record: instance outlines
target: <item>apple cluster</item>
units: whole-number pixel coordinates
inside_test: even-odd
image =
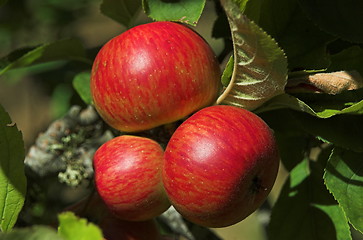
[[[241,221],[257,209],[266,199],[275,181],[279,165],[279,156],[273,132],[263,120],[252,112],[238,107],[222,105],[213,105],[220,92],[220,67],[212,50],[205,40],[194,31],[181,24],[170,22],[154,22],[135,27],[110,40],[100,50],[94,62],[91,77],[91,91],[95,107],[102,118],[112,127],[124,133],[103,144],[94,155],[95,184],[99,195],[110,211],[119,219],[130,221],[146,221],[160,215],[172,205],[183,217],[196,224],[207,227],[225,227]],[[183,121],[171,136],[165,150],[154,140],[132,134],[183,119]]]

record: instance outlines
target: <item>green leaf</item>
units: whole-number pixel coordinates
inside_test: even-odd
[[[86,104],[92,104],[92,97],[90,87],[90,72],[84,72],[77,74],[73,80],[73,86],[82,99]]]
[[[180,22],[194,26],[196,25],[203,11],[205,4],[206,0],[143,0],[142,2],[145,13],[151,18],[157,21],[175,21]]]
[[[290,70],[313,69],[322,69],[328,67],[330,63],[329,55],[327,53],[327,44],[336,38],[320,29],[310,20],[306,17],[297,0],[265,0],[258,4],[254,3],[254,1],[250,1],[247,5],[246,10],[246,14],[277,41],[279,45],[284,51],[287,57]]]
[[[281,109],[290,109],[307,113],[316,116],[317,113],[314,110],[301,100],[291,95],[287,94],[282,94],[273,98],[269,101],[267,102],[259,108],[254,111],[256,113],[260,113]]]
[[[311,138],[311,136],[303,130],[299,122],[291,111],[287,110],[279,110],[275,111],[269,111],[264,113],[260,115],[267,124],[273,129],[280,155],[281,161],[286,169],[290,171],[304,159],[306,155],[306,150],[309,146]]]
[[[71,212],[67,212],[63,213],[58,216],[60,224],[58,230],[59,235],[63,237],[66,240],[102,240],[103,238],[101,230],[95,225],[91,223],[88,223],[86,219],[79,218],[76,216]]]
[[[234,67],[231,81],[225,91],[217,100],[217,104],[224,104],[238,106],[252,111],[273,97],[283,93],[287,78],[287,61],[284,54],[275,41],[253,22],[247,19],[241,12],[238,6],[230,0],[225,0],[221,1],[228,18],[232,34],[232,38],[234,47]]]
[[[277,121],[281,121],[281,124],[293,124],[292,128],[296,128],[293,133],[302,131],[325,142],[335,144],[335,145],[352,151],[363,152],[363,130],[363,115],[350,115],[352,114],[337,115],[330,118],[319,118],[310,114],[289,109],[277,109],[273,111],[259,112],[257,113],[263,117],[268,116],[273,116],[272,120],[266,119],[272,123],[272,127],[275,127]]]
[[[280,36],[285,29],[289,24],[289,22],[293,16],[292,12],[296,11],[297,5],[297,0],[255,0],[253,1],[249,1],[246,6],[245,13],[249,18],[255,22],[260,26],[267,32],[274,37]]]
[[[330,57],[327,53],[327,45],[336,38],[324,32],[317,28],[302,12],[298,7],[297,12],[293,13],[289,23],[276,39],[285,52],[289,61],[289,68],[292,70],[299,69],[297,70],[306,69],[320,69],[327,68],[330,63]]]
[[[254,0],[252,1],[248,1],[246,4],[245,9],[243,13],[250,19],[260,26],[259,21],[261,15],[261,11],[262,5],[267,1],[265,0]],[[270,32],[269,34],[271,34]]]
[[[51,99],[50,106],[51,104],[51,112],[53,117],[55,118],[59,118],[63,116],[69,110],[70,106],[70,102],[73,92],[73,91],[72,87],[67,84],[63,83],[59,83],[61,84],[56,85],[52,94]]]
[[[360,136],[363,136],[363,116],[359,115],[339,115],[326,119],[317,118],[309,115],[297,112],[294,112],[295,118],[299,123],[302,129],[313,136],[317,137],[321,140],[352,151],[363,152],[363,138]]]
[[[66,40],[61,40],[51,43],[42,45],[31,50],[27,49],[25,51],[17,50],[0,60],[0,66],[4,67],[0,71],[0,76],[6,72],[11,69],[29,66],[31,65],[53,61],[60,60],[75,60],[91,64],[93,63],[88,59],[86,57],[85,51],[80,41],[72,39],[68,39]]]
[[[3,240],[63,240],[65,239],[61,238],[53,228],[44,226],[33,226],[35,227],[13,229],[15,230],[8,233],[0,234],[0,239]]]
[[[336,95],[322,94],[308,94],[310,93],[296,95],[301,99],[313,109],[316,115],[321,118],[329,118],[336,115],[341,114],[363,114],[363,89],[361,89],[346,91]]]
[[[296,118],[300,118],[299,119],[300,124],[305,131],[325,142],[334,144],[335,145],[349,150],[361,152],[363,151],[363,139],[360,134],[363,134],[363,127],[361,123],[363,119],[363,117],[359,116],[349,115],[340,115],[327,119],[321,119],[313,117],[308,115],[303,115],[296,112]]]
[[[305,150],[307,149],[308,145],[308,139],[307,134],[301,133],[295,133],[275,132],[275,136],[278,144],[281,160],[284,166],[287,170],[290,170],[298,164],[305,156]]]
[[[363,158],[363,153],[357,153],[336,148],[330,157],[325,171],[324,178],[326,185],[345,212],[351,224],[363,234]]]
[[[103,0],[100,7],[101,12],[105,15],[118,22],[128,28],[130,28],[134,22],[137,16],[141,9],[141,1],[139,0],[138,1],[132,0]]]
[[[289,177],[284,185],[279,197],[273,209],[270,224],[268,230],[269,239],[274,240],[307,240],[347,240],[351,239],[349,225],[343,211],[326,188],[323,182],[322,175],[323,170],[319,163],[304,160],[291,171]]]
[[[222,81],[223,86],[227,87],[230,82],[233,72],[234,65],[234,61],[233,56],[231,56],[228,61],[224,70],[221,79],[221,83]]]
[[[244,12],[246,8],[246,5],[250,2],[252,1],[246,0],[232,0],[232,2],[234,2],[238,7],[241,13],[245,13]]]
[[[341,70],[352,71],[350,70],[354,70],[358,71],[363,77],[363,50],[361,47],[357,46],[353,46],[331,56],[331,64],[328,68],[327,71],[332,72]]]
[[[295,94],[295,96],[287,94],[283,94],[276,97],[272,99],[268,102],[255,111],[258,113],[279,109],[287,108],[307,113],[316,117],[323,118],[329,118],[337,115],[346,114],[363,114],[363,89],[354,90],[346,91],[336,95],[325,94],[321,93],[316,94],[314,93],[307,93]]]
[[[363,30],[361,26],[362,18],[363,1],[347,0],[323,0],[319,1],[311,0],[299,0],[299,2],[309,17],[315,23],[322,29],[331,34],[339,37],[349,41],[363,43]]]
[[[12,229],[18,217],[18,215],[24,204],[26,189],[26,179],[24,171],[25,148],[21,133],[0,104],[0,232],[6,232]]]
[[[25,48],[17,49],[11,52],[6,56],[2,57],[0,60],[0,70],[4,69],[5,68],[10,64],[20,58],[24,55],[33,50],[35,49],[31,47],[27,47]]]

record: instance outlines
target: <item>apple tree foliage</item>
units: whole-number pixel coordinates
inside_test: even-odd
[[[363,228],[363,54],[363,29],[360,25],[362,19],[363,1],[332,0],[328,1],[294,0],[214,0],[217,18],[213,25],[212,37],[224,40],[225,46],[220,57],[228,60],[221,79],[225,90],[218,99],[217,104],[235,105],[253,111],[263,118],[274,131],[278,142],[283,166],[289,174],[273,207],[266,231],[269,239],[288,240],[293,239],[340,240],[362,238]],[[0,239],[103,239],[98,227],[69,213],[59,215],[58,231],[43,225],[27,226],[21,229],[20,218],[28,197],[27,177],[24,170],[24,159],[26,155],[22,135],[4,108],[0,107]],[[62,78],[72,76],[73,90],[86,105],[93,105],[88,86],[91,66],[97,50],[85,48],[83,43],[75,38],[54,39],[34,47],[18,48],[0,57],[0,76],[11,76],[25,68],[30,74],[51,73],[58,85]],[[206,0],[126,0],[122,1],[104,0],[99,5],[100,12],[127,28],[134,26],[138,14],[143,11],[151,21],[174,21],[197,26],[205,8]],[[80,1],[76,5],[72,0],[61,3],[49,2],[54,5],[53,14],[58,18],[51,23],[64,28],[78,17],[69,13],[76,12],[81,15],[81,4],[96,4],[91,1]],[[0,29],[5,46],[10,46],[11,38],[10,30],[21,28],[10,21],[15,19],[5,14],[0,20],[8,23]],[[25,6],[16,11],[17,23],[26,24]],[[10,1],[0,1],[0,13],[16,9]],[[37,8],[39,14],[46,14],[51,11],[36,1],[32,8]],[[64,20],[54,9],[61,9],[68,18]],[[79,145],[86,140],[87,134],[77,140]],[[63,139],[62,145],[75,140]]]

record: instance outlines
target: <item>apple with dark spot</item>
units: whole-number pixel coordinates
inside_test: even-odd
[[[211,48],[203,38],[190,28],[178,23],[161,21],[149,23],[134,27],[108,41],[100,50],[95,59],[92,69],[90,86],[94,104],[98,112],[105,121],[114,128],[125,132],[135,132],[149,129],[181,119],[202,108],[212,104],[218,96],[220,88],[220,69],[219,64]]]
[[[254,113],[238,107],[222,105],[217,105],[202,109],[194,114],[180,125],[173,134],[166,148],[163,169],[163,183],[172,205],[187,219],[199,225],[207,227],[224,227],[232,225],[244,219],[257,209],[266,199],[275,182],[279,166],[279,157],[277,145],[272,131],[266,123]]]
[[[94,169],[95,183],[98,194],[111,212],[121,219],[129,221],[141,221],[151,219],[163,213],[170,205],[162,184],[161,173],[164,151],[158,143],[151,139],[137,136],[123,135],[114,138],[105,143],[95,152],[94,159]]]

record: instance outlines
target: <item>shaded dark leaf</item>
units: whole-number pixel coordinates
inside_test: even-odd
[[[322,168],[317,163],[306,160],[304,160],[290,172],[290,176],[287,180],[282,190],[278,200],[274,206],[268,231],[269,239],[274,240],[289,240],[293,239],[298,240],[304,240],[308,239],[315,240],[351,240],[349,226],[343,211],[328,191],[323,183],[322,176]]]
[[[322,29],[327,32],[338,37],[354,42],[363,43],[363,30],[361,26],[362,21],[362,17],[363,1],[349,0],[322,0],[318,1],[312,0],[299,0],[299,2],[311,20],[315,23]]]

